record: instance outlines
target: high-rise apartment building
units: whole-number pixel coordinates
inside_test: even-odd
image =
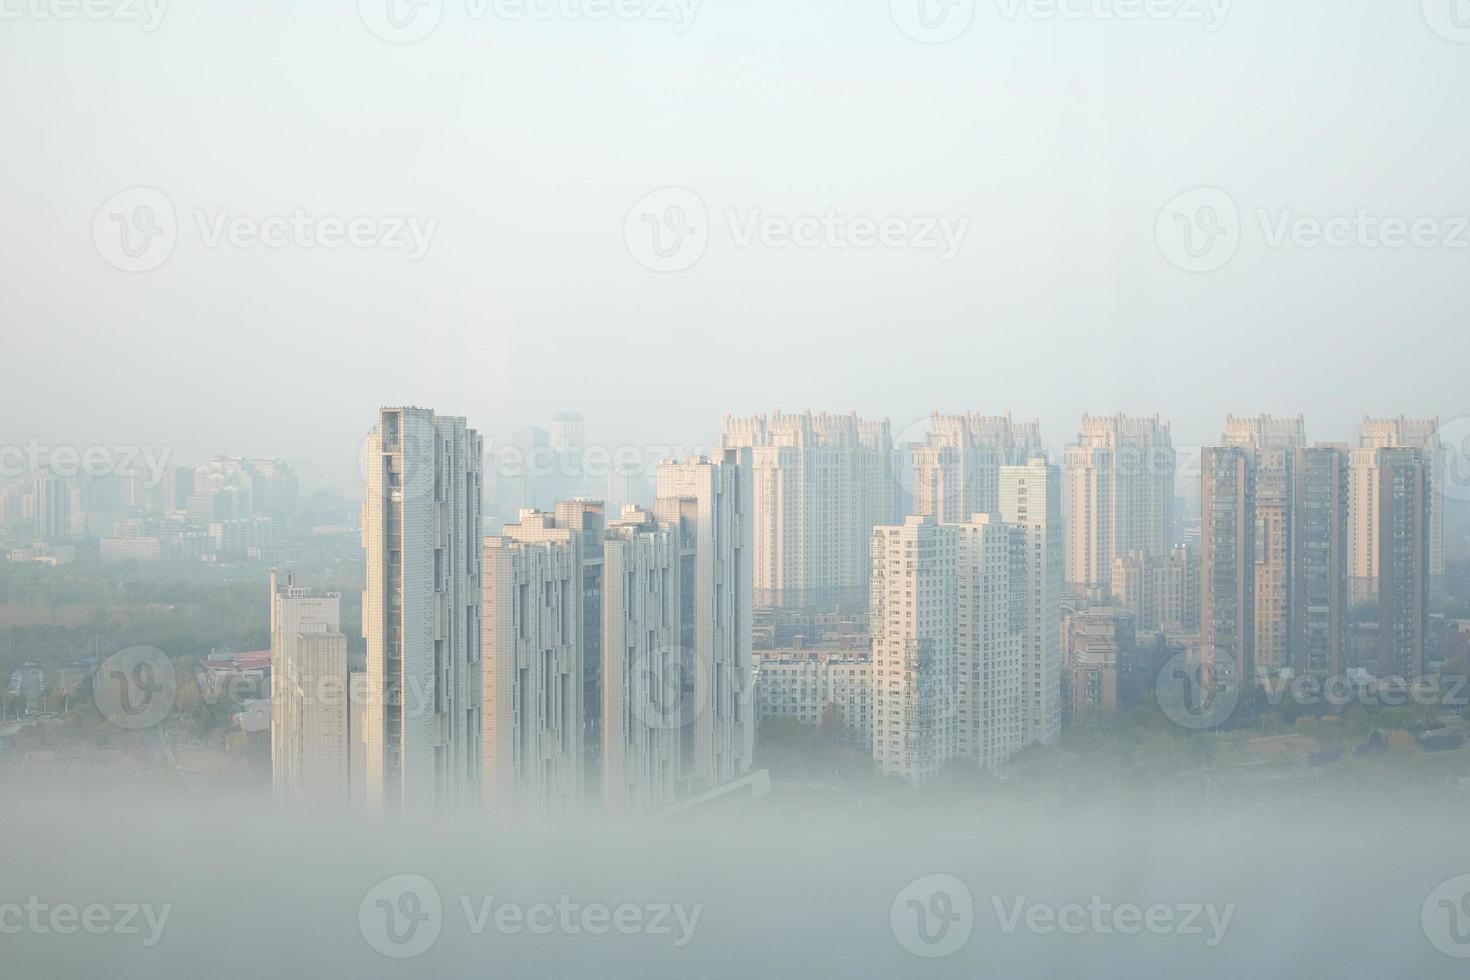
[[[1068,616],[1067,627],[1071,697],[1070,711],[1074,725],[1116,714],[1120,701],[1120,681],[1125,663],[1133,656],[1136,626],[1132,613],[1122,609],[1103,607]]]
[[[344,807],[350,802],[349,713],[347,641],[340,629],[340,593],[320,593],[295,584],[291,573],[271,572],[271,734],[273,789],[277,802],[318,810]]]
[[[806,607],[865,602],[870,569],[869,544],[872,527],[894,520],[895,492],[893,443],[889,421],[865,421],[857,415],[805,414],[726,418],[723,440],[724,449],[750,448],[753,458],[753,519],[755,602],[761,606]]]
[[[581,583],[582,607],[578,615],[581,649],[579,657],[582,673],[579,687],[582,693],[582,726],[584,799],[591,806],[600,792],[601,778],[600,772],[602,708],[601,680],[602,660],[602,572],[605,507],[601,501],[578,500],[558,501],[552,513],[523,509],[518,521],[503,525],[502,534],[515,540],[529,542],[579,542],[583,565]]]
[[[607,528],[603,554],[601,706],[601,808],[608,813],[646,813],[674,803],[682,780],[681,748],[686,698],[681,650],[681,575],[683,560],[679,530],[660,527],[652,513],[630,507]]]
[[[1052,744],[1059,738],[1061,725],[1060,685],[1062,668],[1061,599],[1063,584],[1063,541],[1060,469],[1038,456],[1025,465],[1000,467],[999,518],[1020,529],[1024,545],[1026,583],[1022,627],[1024,647],[1023,674],[1023,741]]]
[[[926,442],[914,447],[913,513],[933,517],[940,523],[966,523],[976,514],[996,514],[999,506],[999,471],[1001,466],[1023,464],[1042,448],[1038,421],[1018,422],[1009,415],[988,417],[972,414],[947,416],[936,412],[932,417]]]
[[[1369,453],[1354,453],[1353,460],[1350,543],[1354,597],[1359,600],[1370,598],[1377,590],[1376,575],[1381,562],[1376,550],[1381,531],[1372,524],[1373,501],[1380,496],[1376,473],[1377,457]],[[1431,487],[1443,486],[1447,461],[1439,434],[1439,419],[1410,419],[1401,417],[1384,419],[1365,418],[1359,438],[1359,450],[1404,448],[1417,450],[1428,468]],[[1444,576],[1444,506],[1437,494],[1430,494],[1428,572],[1432,588]]]
[[[686,740],[680,756],[693,787],[712,788],[745,775],[751,767],[754,745],[752,638],[753,634],[753,584],[752,457],[750,449],[730,449],[717,462],[704,457],[658,465],[656,517],[681,536],[681,663],[692,698],[686,713]]]
[[[35,523],[36,538],[47,541],[56,541],[69,536],[71,527],[71,479],[49,470],[43,470],[36,474],[32,482],[32,507]]]
[[[963,524],[938,524],[933,517],[911,516],[904,524],[874,529],[871,622],[873,649],[873,757],[880,771],[920,784],[933,778],[952,760],[964,759],[994,771],[1026,742],[1024,692],[1026,617],[1030,581],[1026,530],[983,513]]]
[[[1381,676],[1414,680],[1424,675],[1434,510],[1430,462],[1420,450],[1406,448],[1380,449],[1379,471],[1378,542],[1378,606]]]
[[[1256,476],[1255,514],[1256,530],[1255,542],[1254,655],[1258,671],[1276,673],[1289,665],[1289,647],[1294,631],[1292,617],[1295,607],[1293,596],[1294,501],[1296,452],[1306,446],[1304,418],[1248,417],[1228,416],[1223,445],[1240,447],[1253,453]]]
[[[1187,545],[1176,545],[1166,557],[1151,557],[1137,551],[1114,560],[1111,587],[1114,597],[1133,614],[1136,631],[1147,632],[1193,633],[1199,630],[1199,558]]]
[[[1293,542],[1291,666],[1297,673],[1322,679],[1341,676],[1347,635],[1349,456],[1345,447],[1327,445],[1296,449],[1293,471]]]
[[[583,795],[582,689],[583,550],[581,532],[549,527],[551,516],[529,511],[522,515],[525,540],[509,532],[483,541],[483,735],[482,810],[501,820],[569,816],[579,811]],[[544,532],[565,530],[561,537]]]
[[[481,437],[460,418],[436,416],[432,409],[382,408],[378,425],[364,447],[366,489],[362,523],[367,572],[362,611],[366,650],[366,680],[373,703],[365,720],[367,803],[371,810],[414,817],[478,805],[481,767],[481,516],[483,448]]]
[[[1201,450],[1201,515],[1202,519],[1200,585],[1201,637],[1206,664],[1211,667],[1218,682],[1243,686],[1254,682],[1255,529],[1255,453],[1242,447],[1214,447]]]
[[[1077,441],[1065,451],[1066,481],[1062,495],[1068,533],[1064,575],[1069,590],[1108,596],[1113,560],[1137,550],[1148,556],[1163,556],[1169,550],[1176,461],[1168,424],[1157,418],[1138,418],[1121,415],[1110,417],[1084,416]]]

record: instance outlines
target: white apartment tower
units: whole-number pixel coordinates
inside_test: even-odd
[[[484,614],[482,811],[500,821],[572,816],[580,809],[583,786],[582,666],[583,562],[581,531],[545,536],[551,516],[523,511],[521,525],[530,540],[517,540],[515,525],[507,525],[505,534],[483,541]]]
[[[684,726],[680,615],[681,553],[678,531],[659,527],[652,513],[630,507],[608,527],[603,545],[602,648],[602,766],[601,807],[607,813],[636,814],[654,811],[675,802],[681,771],[681,730]]]
[[[1024,463],[1042,448],[1038,421],[1017,422],[1009,415],[988,417],[972,414],[948,416],[935,412],[932,417],[926,442],[914,448],[914,513],[935,518],[940,523],[964,523],[977,514],[997,514],[999,502],[999,467]]]
[[[346,638],[340,630],[340,593],[318,593],[295,585],[291,573],[271,572],[271,685],[272,719],[271,735],[273,788],[277,802],[314,809],[344,808],[350,801],[349,700]]]
[[[479,796],[481,729],[480,671],[482,590],[480,537],[483,449],[479,435],[460,418],[436,416],[430,409],[405,407],[381,409],[378,426],[366,441],[364,467],[366,490],[362,520],[367,573],[362,610],[370,704],[365,714],[367,802],[370,810],[416,818],[477,805]]]
[[[1063,587],[1063,543],[1060,469],[1038,456],[1023,466],[1007,466],[1000,469],[1000,519],[1020,529],[1025,547],[1025,581],[1022,631],[1024,643],[1023,718],[1025,743],[1053,744],[1060,736],[1062,651],[1061,622],[1061,595]]]
[[[1026,744],[1023,706],[1027,588],[1026,534],[1021,527],[1002,522],[995,515],[978,515],[964,524],[939,524],[931,517],[909,517],[904,525],[875,528],[873,540],[873,573],[870,621],[873,637],[872,687],[873,757],[880,771],[918,784],[933,778],[952,760],[965,759],[991,771],[999,770],[1013,753]]]
[[[1109,417],[1084,416],[1077,442],[1068,448],[1065,456],[1066,478],[1063,494],[1068,536],[1064,576],[1069,589],[1108,595],[1113,560],[1137,550],[1149,556],[1165,556],[1170,546],[1170,523],[1174,497],[1175,457],[1168,424],[1157,418],[1137,418],[1120,415]]]
[[[872,527],[894,520],[893,445],[889,421],[864,421],[856,415],[778,414],[726,419],[723,438],[724,449],[750,448],[753,468],[753,522],[755,603],[762,606],[806,607],[866,601],[870,564],[869,543]]]
[[[660,464],[657,471],[657,517],[680,535],[681,669],[693,701],[687,704],[681,759],[692,788],[711,788],[744,776],[751,767],[754,744],[753,668],[752,457],[750,449],[730,449],[718,461],[702,458]]]

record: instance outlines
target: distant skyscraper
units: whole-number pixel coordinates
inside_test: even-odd
[[[1380,673],[1385,676],[1415,679],[1425,674],[1425,643],[1428,627],[1429,572],[1433,530],[1432,515],[1431,463],[1418,449],[1380,449],[1378,526],[1378,612],[1380,636]]]
[[[608,526],[603,554],[602,636],[604,641],[601,677],[602,716],[602,808],[609,813],[644,813],[674,803],[681,778],[681,735],[684,699],[681,653],[681,555],[679,530],[660,527],[651,513],[631,508]]]
[[[582,651],[583,601],[583,557],[581,530],[568,532],[562,539],[541,536],[551,515],[524,513],[525,540],[517,540],[511,525],[504,536],[486,538],[483,550],[484,610],[483,645],[483,750],[482,807],[487,814],[506,819],[570,816],[579,810],[583,796]]]
[[[1373,501],[1379,497],[1376,469],[1377,456],[1369,452],[1355,453],[1352,459],[1353,468],[1350,507],[1351,511],[1350,544],[1354,597],[1358,600],[1370,598],[1377,590],[1376,578],[1380,564],[1376,549],[1379,535],[1372,523]],[[1408,448],[1417,450],[1428,466],[1431,487],[1442,486],[1446,461],[1439,434],[1439,419],[1410,419],[1402,417],[1387,419],[1364,418],[1358,449]],[[1444,506],[1438,494],[1430,493],[1428,571],[1432,588],[1444,576]]]
[[[723,440],[725,449],[748,448],[752,451],[755,601],[758,605],[797,607],[866,602],[870,569],[869,546],[872,527],[894,520],[893,444],[888,421],[863,421],[856,415],[806,414],[726,418]]]
[[[976,514],[997,514],[999,505],[999,467],[1022,464],[1042,448],[1038,422],[1017,422],[1010,416],[985,417],[972,413],[960,416],[948,416],[935,412],[926,441],[912,450],[915,464],[913,502],[914,514],[934,517],[940,523],[966,523]]]
[[[1244,687],[1254,682],[1255,528],[1255,468],[1253,451],[1238,447],[1203,448],[1201,456],[1202,535],[1200,580],[1201,596],[1201,637],[1207,664],[1213,667],[1217,679]]]
[[[1294,469],[1293,562],[1291,664],[1297,673],[1324,679],[1341,675],[1347,634],[1348,590],[1348,453],[1344,447],[1319,446],[1296,450]]]
[[[37,537],[43,540],[59,540],[69,536],[71,521],[71,482],[68,478],[48,470],[43,470],[35,476],[32,485],[33,507]]]
[[[1068,533],[1064,575],[1069,590],[1108,595],[1113,560],[1137,550],[1147,556],[1162,556],[1168,553],[1174,492],[1175,458],[1169,427],[1158,418],[1137,418],[1120,415],[1112,417],[1084,416],[1077,442],[1065,451],[1066,478],[1063,501]]]
[[[295,585],[291,573],[271,572],[271,634],[272,766],[274,794],[278,802],[315,809],[346,806],[350,799],[349,698],[346,638],[340,630],[340,593],[319,593]]]
[[[688,742],[680,750],[686,772],[696,786],[714,787],[745,775],[751,767],[754,743],[752,690],[753,584],[752,456],[749,449],[731,449],[718,462],[704,458],[660,464],[657,471],[657,518],[681,535],[681,581],[679,587],[684,619],[681,658],[685,682],[693,697],[685,713]]]
[[[1000,468],[999,513],[1002,520],[1019,528],[1024,540],[1026,585],[1024,589],[1023,734],[1025,742],[1054,743],[1060,735],[1061,719],[1060,685],[1062,668],[1061,599],[1063,584],[1063,541],[1060,469],[1039,456],[1023,466],[1004,466]]]
[[[385,408],[365,448],[366,495],[362,512],[367,581],[363,599],[367,683],[373,700],[365,722],[367,777],[366,798],[370,809],[414,817],[477,805],[481,767],[481,514],[483,447],[479,435],[460,418],[438,417],[430,409]]]

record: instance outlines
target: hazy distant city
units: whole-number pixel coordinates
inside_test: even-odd
[[[1464,259],[1470,254],[1470,0],[1240,2],[1227,0],[355,0],[345,3],[0,0],[3,166],[0,319],[0,979],[663,977],[1455,977],[1470,954],[1470,412]]]

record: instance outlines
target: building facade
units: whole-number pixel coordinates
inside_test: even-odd
[[[482,439],[459,418],[436,416],[432,409],[382,408],[377,426],[365,443],[363,460],[366,489],[362,523],[367,575],[362,610],[370,704],[365,722],[367,784],[364,795],[370,810],[412,818],[477,806],[481,765],[481,635],[482,589],[480,541],[483,455]]]
[[[340,593],[320,593],[295,584],[291,573],[271,572],[271,752],[274,796],[279,803],[316,810],[347,807],[351,798],[347,640],[340,628]]]
[[[686,742],[680,755],[693,787],[713,788],[745,775],[751,767],[754,745],[752,634],[753,630],[753,582],[752,457],[750,449],[730,449],[718,460],[700,458],[658,465],[656,517],[681,537],[681,658],[685,681],[693,699],[686,714]]]
[[[872,527],[893,521],[895,506],[894,456],[890,422],[861,420],[857,415],[801,414],[725,419],[724,449],[750,449],[752,456],[752,521],[755,600],[756,605],[800,608],[865,602],[870,565],[868,548]]]

